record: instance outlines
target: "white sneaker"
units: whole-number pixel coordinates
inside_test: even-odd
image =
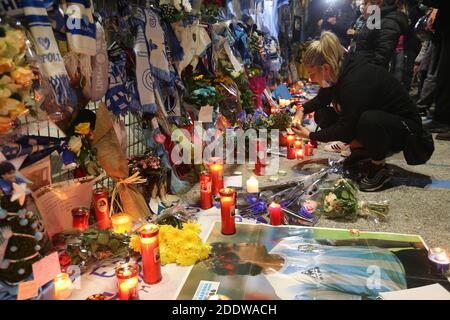
[[[332,142],[324,146],[324,150],[328,152],[342,153],[344,151],[350,151],[349,145],[345,143],[338,141],[334,141],[336,142]]]

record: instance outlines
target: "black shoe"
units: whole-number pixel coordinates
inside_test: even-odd
[[[433,120],[433,121],[430,122],[423,125],[423,128],[431,133],[438,133],[447,132],[449,129],[450,128],[446,125],[439,122]]]
[[[345,169],[351,168],[353,167],[362,161],[370,159],[370,157],[366,149],[362,148],[364,149],[352,149],[351,152],[350,156],[349,156],[343,161],[343,165]]]
[[[436,139],[439,140],[441,140],[450,141],[450,131],[445,132],[441,133],[440,133],[436,135]]]
[[[390,180],[392,176],[391,172],[387,169],[385,165],[376,165],[370,162],[370,166],[368,174],[362,179],[359,185],[360,191],[372,192],[380,189]]]

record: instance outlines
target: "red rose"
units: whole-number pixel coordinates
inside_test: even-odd
[[[71,259],[68,253],[67,252],[63,252],[59,254],[59,260],[60,266],[64,269],[71,264]]]

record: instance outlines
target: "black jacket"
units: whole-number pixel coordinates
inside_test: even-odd
[[[360,117],[366,110],[380,110],[397,115],[416,124],[421,128],[421,120],[419,114],[418,109],[409,96],[407,92],[402,86],[388,71],[381,67],[367,63],[366,59],[353,53],[348,53],[344,57],[339,78],[336,84],[332,88],[320,89],[318,94],[314,99],[304,104],[304,113],[310,113],[328,105],[332,102],[340,107],[339,119],[334,125],[316,132],[310,132],[310,138],[321,142],[336,141],[351,142],[356,136],[356,129]]]
[[[403,13],[399,11],[397,5],[392,5],[390,6],[381,7],[381,28],[378,29],[374,28],[370,29],[371,26],[366,23],[355,36],[355,52],[366,57],[370,62],[388,69],[390,61],[395,51],[400,35],[408,33],[408,17]]]
[[[328,9],[322,18],[323,20],[322,31],[331,31],[337,36],[340,41],[342,46],[346,48],[350,45],[350,39],[347,34],[347,30],[350,29],[354,19],[355,12],[352,7],[348,1],[343,1],[335,5],[331,13],[327,13]],[[332,16],[336,17],[336,24],[332,25],[326,21]]]

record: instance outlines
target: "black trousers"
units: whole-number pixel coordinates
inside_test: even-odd
[[[436,86],[436,94],[435,99],[436,106],[434,115],[433,120],[450,125],[450,81],[448,80],[448,76],[450,72],[450,34],[446,33],[442,33],[442,35],[439,62],[437,73]]]
[[[383,160],[387,157],[404,149],[406,139],[408,132],[403,123],[404,121],[412,131],[417,132],[421,130],[420,124],[393,114],[378,110],[368,110],[363,113],[360,118],[355,129],[355,139],[362,143],[372,160],[379,161]],[[329,127],[338,120],[339,116],[332,108],[322,108],[315,112],[315,120],[319,127],[323,129]],[[336,140],[340,139],[338,136]]]

